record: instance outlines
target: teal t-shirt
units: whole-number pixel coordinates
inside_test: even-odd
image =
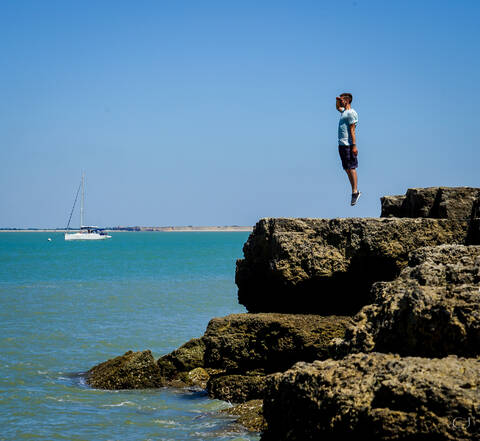
[[[338,141],[339,145],[349,145],[353,144],[353,142],[349,128],[351,124],[358,124],[358,116],[356,111],[352,108],[348,109],[349,110],[344,110],[341,114],[339,122],[338,133]]]

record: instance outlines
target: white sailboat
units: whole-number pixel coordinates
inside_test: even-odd
[[[102,240],[106,239],[111,238],[103,229],[95,226],[84,226],[84,208],[85,186],[85,174],[83,173],[80,185],[77,191],[74,203],[67,226],[65,234],[65,240]],[[70,223],[71,219],[75,206],[80,188],[81,188],[82,192],[81,198],[80,217],[80,231],[73,233],[68,233]]]

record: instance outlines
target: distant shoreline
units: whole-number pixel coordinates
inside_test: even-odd
[[[168,226],[166,227],[123,227],[107,228],[103,231],[114,233],[117,232],[251,232],[254,227],[244,226]],[[20,229],[15,229],[0,229],[0,233],[9,232],[42,232],[61,233],[65,233],[66,229],[38,229],[34,228]],[[69,232],[74,232],[79,231],[78,229],[70,229]]]

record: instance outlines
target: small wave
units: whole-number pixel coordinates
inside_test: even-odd
[[[172,420],[164,420],[156,419],[155,418],[154,423],[163,425],[164,426],[177,426],[178,424],[178,423]]]
[[[107,404],[100,406],[103,407],[120,407],[128,405],[134,405],[136,404],[130,401],[126,401],[116,404]]]
[[[50,396],[47,396],[46,399],[53,400],[59,402],[72,402],[72,400],[61,398],[54,397]]]

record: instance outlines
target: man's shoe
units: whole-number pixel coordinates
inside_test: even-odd
[[[351,200],[351,206],[354,206],[357,202],[361,194],[361,192],[357,191],[356,193],[352,193]]]

